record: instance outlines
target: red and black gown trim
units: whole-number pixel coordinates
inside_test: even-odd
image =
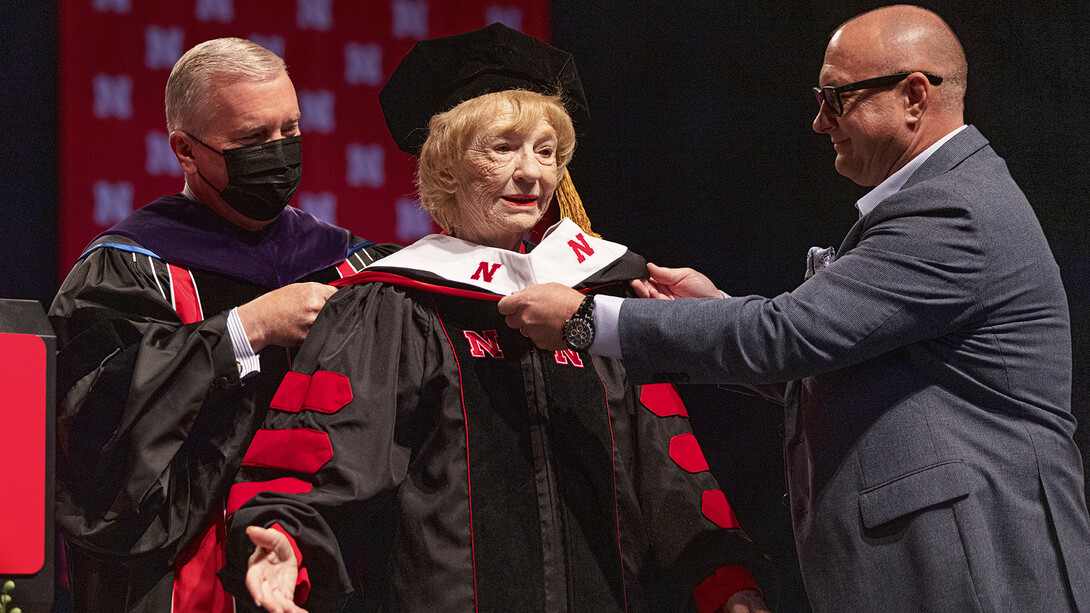
[[[289,449],[290,432],[327,434],[332,456],[297,458],[272,467],[249,458],[276,454],[251,447],[231,499],[241,505],[229,520],[228,566],[220,573],[225,585],[239,596],[251,546],[243,531],[247,525],[278,526],[295,542],[307,575],[296,596],[311,611],[336,611],[350,592],[364,610],[415,611],[675,611],[715,609],[738,589],[755,585],[745,566],[761,572],[764,563],[740,528],[691,436],[683,406],[672,386],[629,386],[621,362],[569,351],[541,351],[504,323],[493,303],[499,296],[414,271],[382,268],[382,264],[338,283],[345,286],[326,304],[278,393],[263,429],[279,433],[275,449]],[[579,285],[578,290],[625,294],[628,280],[644,272],[643,258],[630,254]]]

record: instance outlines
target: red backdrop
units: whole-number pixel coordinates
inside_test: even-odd
[[[60,0],[59,5],[60,170],[59,261],[62,278],[91,239],[130,212],[163,195],[181,192],[183,177],[167,142],[163,93],[171,67],[185,50],[207,39],[229,36],[248,38],[283,56],[299,96],[304,147],[303,182],[292,204],[371,240],[406,244],[434,230],[429,218],[416,207],[412,182],[415,160],[395,147],[383,121],[377,95],[389,74],[416,40],[470,31],[497,21],[546,41],[549,30],[548,0],[190,0],[148,3],[140,0]]]

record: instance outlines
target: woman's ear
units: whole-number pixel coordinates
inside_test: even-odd
[[[452,194],[458,191],[458,181],[450,171],[449,169],[444,169],[438,172],[438,181],[443,190]]]

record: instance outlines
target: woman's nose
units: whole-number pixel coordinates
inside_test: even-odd
[[[541,177],[541,165],[532,150],[520,149],[516,159],[515,179],[530,182],[535,182]]]

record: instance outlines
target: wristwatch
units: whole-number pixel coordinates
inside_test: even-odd
[[[587,351],[592,344],[595,336],[592,314],[595,305],[593,295],[584,297],[577,310],[563,325],[562,332],[564,340],[570,349],[582,352]]]

